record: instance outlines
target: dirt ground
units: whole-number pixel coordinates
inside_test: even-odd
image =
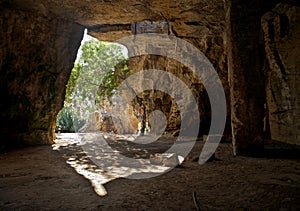
[[[132,210],[197,210],[194,198],[198,199],[199,210],[300,210],[300,150],[284,146],[271,144],[269,149],[266,145],[266,152],[264,157],[232,157],[231,143],[220,143],[215,159],[202,165],[198,165],[197,158],[204,144],[201,139],[197,141],[193,149],[187,158],[181,165],[162,175],[146,179],[132,179],[112,177],[107,177],[107,182],[96,176],[110,174],[88,160],[81,147],[71,137],[58,135],[57,144],[52,146],[38,146],[12,150],[0,155],[0,210]],[[173,140],[165,138],[152,145],[151,151],[165,149]],[[111,145],[118,149],[129,149],[130,145],[126,141],[114,140],[109,140]],[[101,196],[95,192],[94,188],[97,181],[91,181],[91,175],[103,185],[104,194]],[[139,155],[143,156],[143,151],[136,150],[133,157]],[[192,197],[195,192],[196,197]]]

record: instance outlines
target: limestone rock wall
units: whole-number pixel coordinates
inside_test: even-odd
[[[295,144],[300,144],[300,88],[299,84],[300,76],[300,55],[299,51],[300,43],[300,7],[280,3],[271,11],[265,14],[262,19],[262,25],[264,36],[264,42],[266,61],[265,69],[266,79],[267,106],[268,114],[268,122],[271,138],[275,140]]]
[[[190,42],[201,50],[210,60],[218,72],[224,86],[227,97],[229,96],[228,89],[226,55],[223,43],[225,18],[223,0],[209,1],[194,0],[189,2],[183,1],[162,0],[130,1],[66,1],[48,0],[42,1],[30,0],[26,1],[12,0],[0,0],[0,7],[4,9],[1,13],[1,49],[0,53],[1,59],[0,64],[2,73],[1,80],[1,89],[2,95],[9,100],[2,104],[2,124],[0,128],[3,140],[10,139],[17,143],[52,143],[55,120],[55,116],[63,104],[66,83],[68,79],[82,34],[83,29],[80,25],[87,27],[90,34],[101,40],[113,41],[124,36],[134,33],[131,25],[143,21],[166,21],[170,23],[170,27],[167,32]],[[185,82],[192,89],[200,108],[203,130],[207,130],[209,123],[210,107],[203,87],[196,77],[180,64],[160,58],[149,57],[131,61],[138,68],[146,69],[150,67],[166,70],[174,73]],[[168,112],[169,130],[176,131],[179,125],[179,115],[175,104],[166,96],[160,93],[156,93],[148,108],[162,110]],[[156,63],[152,59],[157,59]]]
[[[256,0],[247,1],[241,0],[226,0],[226,46],[228,61],[229,82],[230,90],[231,121],[233,149],[235,155],[251,155],[263,153],[264,143],[264,138],[263,123],[265,116],[265,84],[263,72],[263,64],[262,60],[263,54],[263,48],[260,43],[261,39],[261,18],[263,14],[273,8],[276,4],[276,0],[264,0],[266,1]]]
[[[87,27],[90,34],[103,40],[111,41],[133,33],[132,24],[140,22],[170,22],[167,32],[192,43],[206,55],[216,69],[223,84],[227,98],[228,116],[231,112],[231,125],[228,121],[227,128],[232,126],[233,142],[236,155],[255,151],[263,146],[263,120],[265,116],[264,104],[267,104],[271,138],[292,143],[299,142],[299,86],[297,82],[299,78],[299,56],[297,48],[299,41],[299,9],[285,4],[280,5],[265,15],[261,24],[261,17],[281,0],[271,0],[262,1],[226,0],[226,8],[224,12],[224,0],[209,1],[205,0],[164,0],[117,0],[113,1],[51,0],[0,0],[0,72],[0,92],[3,100],[0,104],[1,113],[0,130],[1,145],[6,145],[5,141],[16,144],[22,143],[31,144],[51,143],[56,115],[63,104],[65,88],[83,33],[83,26]],[[172,72],[181,79],[192,89],[199,104],[204,124],[209,125],[209,106],[205,96],[205,91],[195,76],[182,65],[164,58],[149,56],[132,59],[136,71],[143,69],[156,68]],[[175,131],[178,126],[177,109],[171,100],[162,94],[152,92],[143,96],[154,95],[153,101],[149,103],[149,108],[160,108],[168,113],[169,128]],[[300,5],[298,0],[282,0],[293,5]],[[265,59],[266,92],[264,86],[263,59]],[[261,46],[261,31],[263,27],[264,40]],[[230,80],[230,103],[229,94],[228,76]]]
[[[266,80],[264,72],[265,66],[269,66],[270,72],[277,71],[267,63],[264,59],[269,53],[265,50],[268,45],[266,45],[267,35],[266,37],[266,25],[270,24],[271,29],[267,34],[273,35],[278,33],[278,30],[274,30],[272,20],[264,22],[262,27],[262,16],[267,12],[273,9],[281,0],[268,0],[264,1],[254,0],[250,1],[236,0],[228,0],[226,3],[226,45],[228,61],[228,66],[230,86],[231,119],[232,137],[233,147],[235,155],[253,155],[263,153],[264,143],[264,139],[267,138],[267,129],[269,121],[266,121],[267,108],[266,104],[270,104],[270,92],[266,93],[265,88]],[[294,5],[299,4],[299,1],[282,1]],[[278,79],[277,82],[273,81],[272,84],[280,87],[282,83]],[[280,25],[282,29],[290,24],[286,21]],[[273,54],[273,50],[278,47],[272,44],[272,50],[268,50]],[[290,23],[297,28],[297,22]],[[289,38],[286,36],[285,41],[289,42]],[[288,62],[294,63],[293,58]],[[276,62],[282,59],[277,57]],[[263,35],[264,33],[265,41],[263,41]],[[290,122],[289,125],[297,122]],[[288,93],[282,93],[283,96]],[[281,118],[277,113],[277,117]],[[282,130],[278,127],[278,131]],[[280,88],[277,90],[283,90]]]
[[[201,133],[207,133],[210,125],[210,104],[204,86],[198,77],[187,67],[177,61],[157,55],[148,55],[146,56],[133,57],[130,61],[130,66],[134,72],[153,69],[166,71],[172,74],[186,84],[193,94],[198,105],[201,121]],[[153,76],[144,75],[144,80],[156,87],[170,87],[168,95],[158,90],[147,91],[139,94],[139,98],[143,99],[143,103],[146,107],[146,118],[148,122],[149,114],[155,110],[160,110],[166,115],[167,121],[167,125],[165,132],[175,135],[177,135],[181,125],[181,120],[180,111],[176,102],[169,94],[174,96],[182,94],[177,88],[179,86],[169,77],[164,78],[161,80],[153,80]],[[136,86],[143,87],[143,81],[137,81]],[[188,110],[189,102],[185,103],[186,108],[181,108],[183,111]],[[187,125],[188,127],[192,127],[192,125]]]
[[[149,23],[150,27],[145,24],[138,24],[138,33],[161,33],[175,35],[189,42],[196,47],[201,50],[213,65],[219,76],[223,85],[227,101],[227,122],[225,131],[225,135],[230,136],[230,111],[228,75],[227,66],[227,59],[224,42],[225,24],[225,19],[224,6],[218,2],[215,6],[207,5],[218,11],[218,17],[208,13],[205,22],[196,21],[191,24],[177,21],[168,23],[170,30],[166,27],[161,28],[157,26],[157,31],[155,28],[154,23]],[[172,73],[186,84],[192,92],[197,101],[201,119],[201,124],[200,133],[207,134],[210,127],[210,103],[205,89],[199,78],[190,70],[179,62],[159,56],[153,55],[149,55],[132,58],[130,60],[130,66],[134,73],[142,70],[153,69],[163,70]],[[160,92],[144,93],[143,99],[146,99],[147,105],[147,113],[156,109],[163,111],[167,115],[168,123],[166,130],[172,134],[176,134],[180,127],[180,114],[174,101],[170,98]],[[153,46],[156,46],[159,50],[159,43],[153,43]],[[166,83],[171,80],[170,79],[166,79]],[[149,78],[150,82],[153,79]]]
[[[189,42],[202,51],[214,66],[222,82],[226,96],[227,102],[227,121],[225,133],[229,137],[231,133],[230,124],[230,98],[228,78],[227,59],[227,54],[225,48],[225,18],[224,1],[192,1],[184,4],[180,1],[174,2],[166,1],[162,2],[154,1],[149,2],[145,1],[145,5],[158,12],[153,13],[163,15],[162,22],[149,21],[137,22],[130,24],[119,24],[101,25],[88,27],[88,33],[93,36],[101,40],[112,41],[134,34],[151,33],[160,33],[173,35]],[[167,71],[174,74],[184,82],[192,91],[198,103],[201,116],[201,133],[207,133],[210,126],[210,104],[205,90],[200,80],[186,67],[175,61],[157,56],[143,56],[136,58],[131,58],[130,63],[131,69],[135,72],[148,69],[158,69]],[[167,116],[168,122],[167,131],[173,133],[179,130],[180,124],[180,115],[175,103],[163,94],[155,92],[151,93],[144,93],[143,99],[147,99],[147,112],[156,109],[163,111]]]
[[[77,24],[58,18],[49,18],[31,13],[1,8],[0,19],[0,69],[1,73],[0,82],[0,91],[2,98],[0,105],[1,114],[0,129],[0,145],[41,144],[51,143],[53,140],[56,116],[58,112],[63,106],[66,84],[72,68],[81,39],[83,35],[83,27]]]

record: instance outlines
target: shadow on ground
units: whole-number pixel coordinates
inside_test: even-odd
[[[204,143],[201,139],[197,141],[192,151],[181,165],[159,176],[146,179],[128,179],[117,174],[117,179],[114,175],[113,168],[109,166],[94,165],[75,139],[66,134],[66,136],[57,141],[58,145],[30,147],[22,149],[16,149],[0,155],[0,210],[7,210],[197,210],[192,196],[196,193],[201,210],[300,210],[300,162],[297,156],[289,156],[289,153],[279,154],[274,153],[279,149],[296,151],[296,149],[281,148],[277,145],[266,146],[266,150],[273,151],[264,157],[233,157],[231,143],[220,143],[216,153],[216,158],[202,165],[198,164],[197,159]],[[125,155],[129,155],[129,148],[133,148],[132,157],[146,158],[155,151],[168,149],[173,140],[169,139],[162,139],[147,149],[136,145],[132,145],[131,141],[121,141],[122,137],[114,139],[106,139],[115,151],[121,152]],[[100,193],[107,193],[101,196],[95,192],[95,187],[99,188]],[[114,166],[118,162],[110,156]],[[91,182],[91,178],[98,182]],[[145,150],[142,154],[139,150]],[[126,168],[122,173],[126,174]],[[129,175],[135,172],[128,172]]]

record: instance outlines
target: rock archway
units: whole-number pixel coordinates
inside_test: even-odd
[[[228,101],[229,108],[228,113],[228,129],[232,128],[232,132],[235,154],[253,154],[263,147],[264,132],[265,106],[266,101],[264,76],[262,72],[264,53],[261,38],[261,18],[266,12],[271,10],[279,1],[261,1],[257,0],[247,2],[240,0],[225,1],[221,0],[213,1],[194,0],[190,1],[155,0],[151,1],[146,0],[126,1],[62,1],[55,0],[39,1],[0,0],[0,26],[1,30],[0,35],[0,65],[1,69],[0,84],[1,95],[4,100],[1,103],[1,122],[0,126],[1,136],[1,146],[36,144],[48,144],[53,141],[55,120],[56,115],[63,105],[66,84],[72,68],[83,35],[83,31],[86,27],[90,34],[102,40],[112,41],[132,33],[132,25],[139,22],[159,22],[166,21],[170,23],[170,33],[190,42],[204,52],[216,69],[222,81]],[[295,6],[298,1],[281,1]]]

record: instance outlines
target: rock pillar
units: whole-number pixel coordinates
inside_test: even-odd
[[[48,144],[53,141],[56,115],[63,105],[65,94],[66,85],[70,75],[83,34],[83,27],[75,23],[57,18],[48,18],[44,16],[22,11],[16,11],[8,9],[3,9],[0,14],[0,69],[1,73],[0,78],[0,91],[2,99],[0,105],[1,112],[0,131],[0,146],[4,146],[13,145],[13,146],[37,144]]]

